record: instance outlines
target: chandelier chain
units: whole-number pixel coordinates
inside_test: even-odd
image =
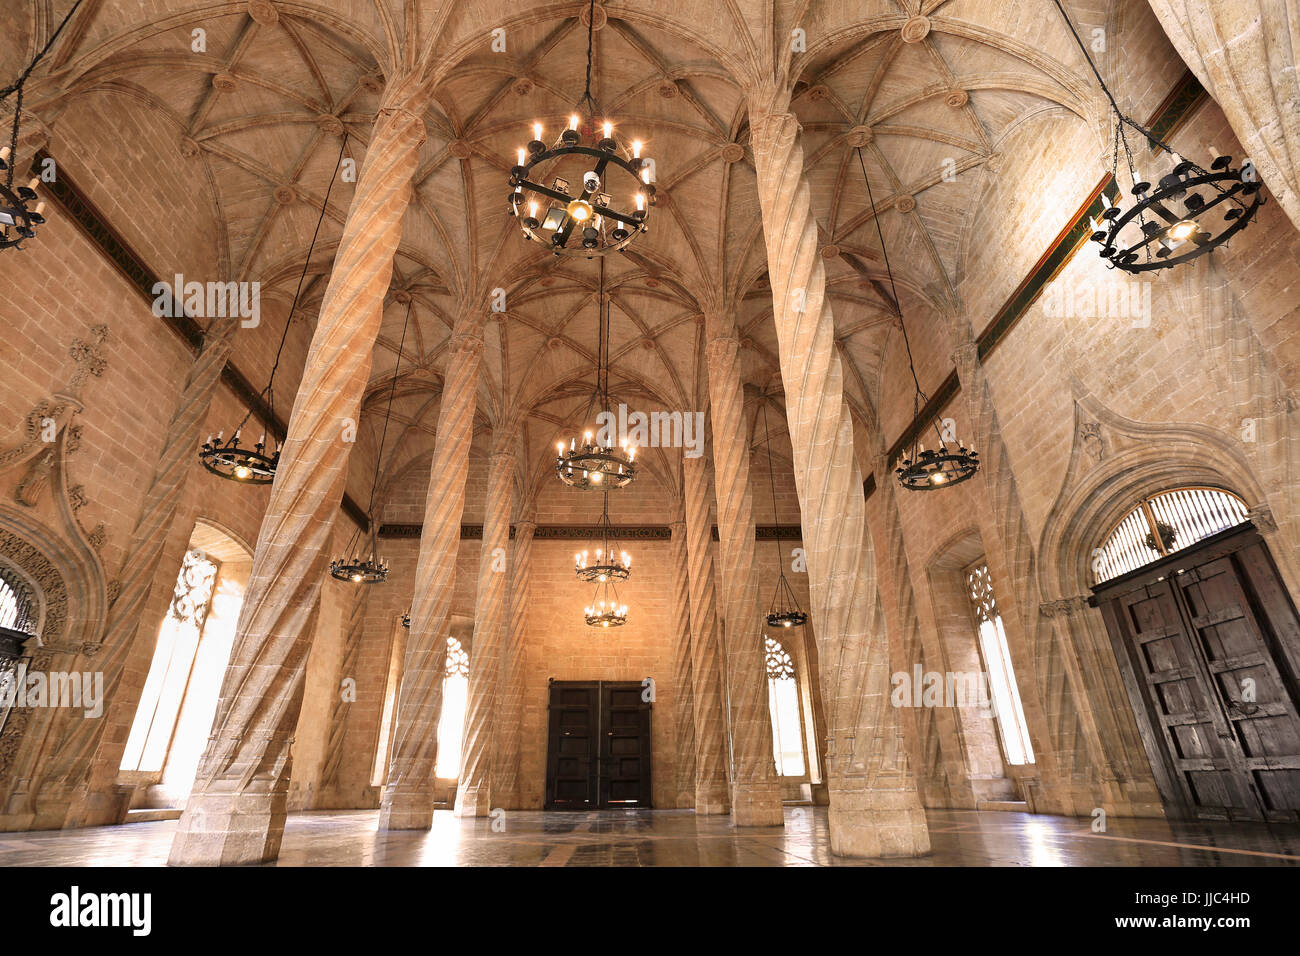
[[[591,94],[591,83],[593,60],[594,38],[594,10],[595,0],[590,0],[589,9],[589,15],[586,64],[586,79],[584,93],[581,103],[587,105],[591,112],[593,119],[597,104]]]
[[[773,525],[779,525],[777,513],[777,502],[775,490],[774,471],[771,447],[771,441],[766,412],[766,400],[765,397],[760,406],[764,427],[765,441],[769,473],[769,482],[773,505]],[[785,576],[783,567],[784,561],[781,550],[781,541],[778,533],[774,538],[774,544],[778,554],[778,564],[782,578]]]
[[[274,401],[273,384],[292,320],[297,308],[303,286],[317,239],[327,212],[329,199],[347,146],[348,135],[345,131],[333,174],[327,188],[320,215],[316,224],[286,321],[266,387],[261,394],[266,396],[272,419],[274,416]],[[242,424],[252,415],[251,407]]]
[[[404,348],[404,344],[414,304],[414,296],[408,302],[394,368],[392,383],[390,389],[381,436],[376,458],[376,462],[367,514],[373,524],[373,507],[376,488],[386,440],[386,436],[399,375],[400,363]]]
[[[858,157],[868,195],[872,216],[880,242],[894,304],[898,316],[900,328],[903,335],[910,372],[913,378],[916,392],[914,396],[914,420],[918,417],[922,406],[930,401],[921,387],[915,366],[900,299],[897,292],[879,216],[875,206],[873,193],[867,173],[861,147],[855,147]]]
[[[25,83],[35,69],[46,55],[81,4],[82,0],[76,0],[56,29],[41,49],[14,83],[0,91],[0,102],[12,93],[17,92],[11,135],[10,150],[11,161],[6,174],[6,187],[12,187],[14,174],[17,164],[17,146]]]

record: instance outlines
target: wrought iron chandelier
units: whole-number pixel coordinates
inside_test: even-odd
[[[904,488],[918,491],[939,489],[968,480],[977,472],[979,465],[978,453],[972,448],[967,448],[953,436],[946,436],[936,413],[932,426],[938,439],[936,449],[926,449],[920,438],[928,429],[919,429],[903,449],[896,471],[896,477]],[[910,371],[915,386],[913,423],[919,418],[922,410],[930,401],[919,384],[899,297],[896,290],[882,228],[877,213],[860,146],[857,152],[881,246],[891,292],[903,335]]]
[[[1180,154],[1151,131],[1122,112],[1059,0],[1054,1],[1109,101],[1115,127],[1111,176],[1116,183],[1121,147],[1124,152],[1134,205],[1126,209],[1102,193],[1103,212],[1100,218],[1091,220],[1091,240],[1101,246],[1099,254],[1113,267],[1133,274],[1176,266],[1195,259],[1224,244],[1250,223],[1266,200],[1252,164],[1233,169],[1231,156],[1217,155],[1208,171]],[[1177,161],[1152,184],[1145,175],[1153,170],[1138,170],[1128,143],[1125,125],[1141,134],[1152,149],[1161,148]]]
[[[584,609],[585,622],[588,626],[605,628],[623,626],[627,620],[628,606],[620,602],[614,582],[610,580],[598,585],[592,604]]]
[[[329,570],[332,577],[339,580],[349,580],[355,583],[381,583],[386,581],[390,568],[386,559],[376,557],[378,524],[374,521],[373,507],[395,392],[399,376],[400,362],[414,302],[413,297],[408,302],[393,372],[393,377],[379,444],[376,453],[375,467],[367,512],[369,555],[357,554],[356,546],[362,530],[359,525],[344,549],[345,555],[350,553],[351,557],[338,558],[331,562]],[[403,616],[403,625],[409,627],[409,612]]]
[[[594,0],[589,4],[586,86],[566,129],[547,145],[543,123],[534,121],[529,146],[518,149],[517,162],[510,172],[510,211],[519,221],[525,238],[546,244],[555,254],[590,258],[626,248],[640,234],[646,232],[649,207],[655,205],[654,162],[642,154],[642,142],[635,141],[625,150],[614,136],[614,123],[607,118],[602,121],[597,135],[596,115],[601,112],[591,93]],[[630,188],[633,208],[614,206],[613,190]]]
[[[609,520],[608,509],[608,491],[604,496],[604,506],[592,548],[575,553],[575,572],[579,580],[586,582],[626,581],[630,576],[631,556],[625,551],[618,551],[615,532]],[[595,556],[592,561],[592,550]]]
[[[567,446],[563,441],[557,441],[556,474],[564,484],[580,489],[609,490],[624,487],[636,478],[635,448],[624,436],[615,447],[612,424],[607,423],[602,430],[584,432],[582,439],[571,438]],[[598,306],[599,312],[599,333],[595,389],[584,413],[584,420],[594,407],[608,419],[613,417],[608,385],[609,363],[609,311],[605,293],[605,262],[602,258],[600,265]]]
[[[245,484],[269,484],[274,480],[280,457],[280,448],[272,436],[272,446],[267,446],[265,433],[250,447],[241,446],[242,429],[254,412],[251,405],[243,419],[228,439],[223,437],[224,430],[208,437],[201,447],[199,454],[200,461],[207,470],[215,475]],[[346,149],[347,137],[345,132],[334,172],[327,188],[321,210],[285,324],[267,384],[259,396],[265,399],[268,410],[267,419],[274,423],[275,417],[273,384],[293,316],[296,311],[311,258],[328,206],[328,200]]]
[[[773,542],[777,551],[780,574],[765,620],[769,626],[786,628],[802,626],[807,620],[807,614],[803,611],[784,573],[784,558],[778,533]],[[767,453],[774,523],[776,523],[777,509],[770,435],[766,412],[766,402],[761,407]]]
[[[0,101],[16,92],[10,144],[0,148],[0,170],[4,175],[0,185],[0,249],[21,247],[22,242],[36,237],[36,227],[47,222],[44,216],[45,202],[37,202],[40,177],[34,177],[25,185],[14,186],[14,177],[18,164],[18,142],[25,84],[34,70],[51,48],[80,5],[83,0],[76,0],[47,42],[23,71],[14,83],[0,91]],[[36,202],[35,208],[28,208],[31,202]]]

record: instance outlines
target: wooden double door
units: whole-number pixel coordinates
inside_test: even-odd
[[[640,682],[564,682],[550,681],[547,772],[545,806],[548,810],[626,809],[651,807],[651,708]]]
[[[1300,820],[1300,718],[1297,676],[1300,672],[1300,620],[1261,537],[1253,527],[1244,524],[1094,589],[1095,600],[1102,611],[1155,775],[1172,817],[1293,822]]]

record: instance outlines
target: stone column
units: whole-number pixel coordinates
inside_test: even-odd
[[[796,119],[788,110],[788,93],[768,91],[750,99],[751,135],[767,252],[782,375],[807,560],[811,606],[828,714],[828,731],[840,757],[828,760],[829,817],[832,852],[842,855],[874,857],[920,855],[929,851],[928,831],[911,770],[900,745],[900,724],[896,709],[889,705],[888,638],[874,620],[874,579],[867,558],[862,477],[855,458],[852,419],[843,395],[843,373],[836,347],[834,318],[825,299],[825,279]],[[862,764],[860,776],[845,774],[843,753],[860,753],[846,762],[851,766]],[[856,713],[864,723],[851,727],[847,722]]]
[[[107,707],[102,721],[74,720],[52,755],[52,777],[63,785],[52,788],[54,799],[70,799],[66,826],[86,826],[121,823],[126,819],[130,789],[119,792],[116,783],[125,745],[155,649],[152,640],[136,640],[142,616],[187,479],[196,467],[202,426],[233,345],[239,319],[214,319],[191,368],[166,433],[164,445],[133,532],[129,551],[119,576],[122,588],[110,607],[102,639],[102,650],[87,669],[103,672]],[[40,802],[47,799],[45,787]]]
[[[732,736],[733,779],[732,806],[735,824],[745,826],[783,826],[781,792],[775,771],[767,688],[763,625],[758,598],[758,584],[755,563],[756,540],[750,484],[749,430],[745,419],[739,343],[727,321],[727,327],[709,342],[707,349],[714,460],[714,483],[719,533],[719,556],[726,627],[727,678]]]
[[[374,748],[361,748],[354,739],[351,749],[346,746],[350,727],[354,722],[350,720],[359,703],[345,699],[341,693],[336,693],[333,701],[319,790],[311,809],[352,808],[364,806],[364,794],[370,784],[369,770],[375,757]],[[340,687],[342,679],[355,678],[365,638],[365,626],[372,588],[367,586],[356,588],[350,603],[344,641],[344,652],[333,687]],[[382,682],[377,688],[381,693],[372,696],[382,698],[383,688]]]
[[[875,515],[877,522],[874,536],[868,516],[868,536],[882,544],[876,565],[877,587],[882,597],[883,625],[889,627],[892,672],[911,675],[917,663],[926,671],[951,671],[932,613],[916,597],[904,536],[898,495],[904,492],[898,487],[888,457],[882,452],[874,458],[874,472],[878,479]],[[900,712],[909,758],[920,789],[931,806],[974,809],[977,798],[972,786],[956,707],[921,707],[919,700]]]
[[[694,805],[697,814],[720,814],[729,812],[727,719],[722,689],[722,663],[716,614],[713,561],[710,551],[711,541],[707,463],[703,457],[683,459],[683,473],[691,638],[693,709],[696,772]]]
[[[685,521],[676,519],[671,525],[670,570],[674,580],[671,607],[672,620],[671,631],[674,642],[675,734],[675,804],[678,809],[695,807],[696,749],[692,679],[692,650],[689,596],[690,591]]]
[[[1222,110],[1241,144],[1259,171],[1264,182],[1294,225],[1300,229],[1300,79],[1295,62],[1300,44],[1300,15],[1294,2],[1279,0],[1148,0],[1177,51]]]
[[[467,473],[483,347],[481,322],[476,317],[466,317],[452,336],[445,375],[412,600],[411,620],[389,766],[379,821],[379,829],[427,829],[432,825],[434,770],[437,752],[437,729],[440,718],[450,612],[453,596]]]
[[[531,518],[515,522],[515,535],[510,548],[510,578],[509,613],[506,625],[506,643],[500,667],[501,690],[499,695],[500,711],[493,787],[498,805],[507,809],[520,809],[519,769],[522,736],[520,722],[523,716],[524,679],[532,567],[532,542],[536,524]]]
[[[515,459],[513,452],[499,449],[491,455],[475,611],[461,766],[454,811],[456,816],[487,816],[492,808],[493,727],[500,717],[502,698],[499,675],[505,632],[507,557]]]
[[[380,109],[308,354],[264,521],[212,732],[170,854],[170,863],[203,865],[257,863],[277,858],[284,825],[292,736],[300,710],[311,620],[330,556],[325,550],[343,493],[351,444],[342,440],[344,422],[358,416],[403,222],[424,129],[416,103],[389,98]],[[394,81],[390,94],[407,85]]]

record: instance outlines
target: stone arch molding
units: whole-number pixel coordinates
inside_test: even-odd
[[[1237,441],[1225,432],[1201,424],[1136,422],[1112,411],[1074,379],[1071,384],[1075,395],[1073,441],[1066,472],[1039,541],[1038,583],[1045,613],[1058,605],[1077,605],[1090,589],[1089,557],[1107,532],[1140,497],[1178,485],[1197,484],[1220,486],[1241,496],[1249,505],[1252,521],[1272,528],[1263,488]]]

